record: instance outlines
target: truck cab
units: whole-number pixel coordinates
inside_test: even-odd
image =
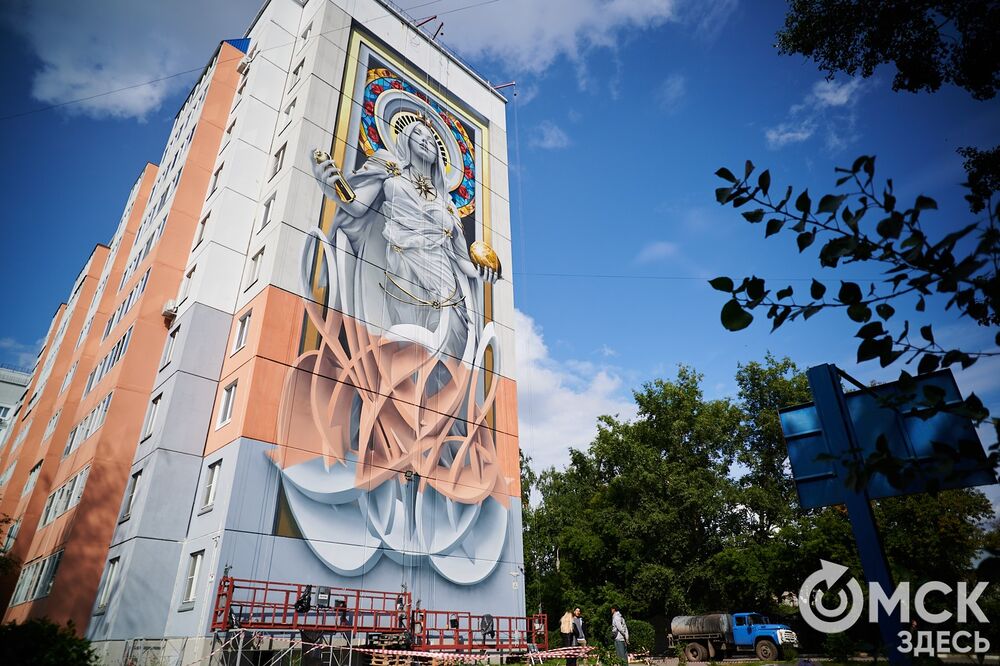
[[[797,636],[787,625],[770,623],[769,618],[757,613],[734,613],[732,617],[732,628],[733,642],[738,651],[755,652],[760,660],[777,659],[783,648],[787,646],[797,647]]]

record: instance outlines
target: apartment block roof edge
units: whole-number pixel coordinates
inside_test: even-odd
[[[418,28],[412,18],[405,14],[405,11],[388,0],[374,0],[396,17],[410,26],[419,35],[436,49],[451,59],[471,76],[487,87],[495,96],[506,104],[510,101],[505,96],[495,89],[490,81],[450,48],[435,40],[430,39],[427,34]],[[244,34],[249,35],[271,0],[264,0],[254,17],[248,26]]]

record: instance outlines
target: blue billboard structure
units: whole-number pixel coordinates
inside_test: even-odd
[[[950,370],[917,377],[904,393],[898,381],[845,394],[840,386],[842,377],[857,383],[833,365],[825,364],[808,369],[807,376],[815,402],[780,411],[780,418],[801,507],[811,509],[840,503],[846,506],[867,582],[878,583],[883,591],[892,596],[894,585],[871,508],[871,500],[938,489],[966,487],[996,483],[996,476],[987,461],[971,420],[952,413],[921,410],[915,396],[923,396],[942,406],[958,404],[962,398]],[[873,474],[863,483],[851,483],[858,467],[873,453],[890,454],[913,472],[895,485],[883,474]],[[888,648],[891,663],[906,663],[909,659],[897,649],[901,624],[897,613],[889,615],[880,606],[878,622],[883,641]]]
[[[852,392],[844,395],[850,422],[857,436],[856,449],[844,448],[844,442],[825,433],[819,414],[821,405],[816,402],[784,409],[779,413],[800,505],[808,509],[842,503],[853,465],[879,450],[879,438],[883,440],[882,449],[912,472],[904,483],[894,485],[883,473],[875,473],[867,480],[866,491],[871,500],[941,489],[972,487],[996,483],[996,476],[985,455],[971,419],[948,412],[927,413],[919,408],[915,398],[891,408],[882,404],[900,396],[899,382],[893,382]],[[962,397],[950,369],[914,377],[914,386],[906,389],[916,396],[932,395],[941,397],[941,405],[949,406],[962,403]],[[832,368],[834,373],[841,374],[834,366],[817,366]],[[815,388],[810,374],[810,383],[815,397]],[[839,388],[839,376],[834,378]]]

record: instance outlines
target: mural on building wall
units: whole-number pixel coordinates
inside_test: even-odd
[[[482,200],[485,124],[450,104],[435,84],[410,76],[401,64],[361,42],[352,83],[350,68],[343,87],[353,95],[342,101],[336,136],[344,143],[314,151],[314,175],[325,196],[323,218],[303,253],[302,287],[315,298],[307,301],[301,352],[285,383],[280,430],[290,448],[309,442],[313,452],[282,469],[286,502],[297,526],[315,554],[340,575],[357,576],[369,571],[385,556],[405,566],[430,565],[439,575],[458,584],[474,584],[490,575],[503,555],[510,516],[510,497],[517,494],[517,480],[505,476],[492,423],[500,380],[493,372],[501,353],[490,311],[490,286],[501,278],[502,266],[488,241],[489,227]]]

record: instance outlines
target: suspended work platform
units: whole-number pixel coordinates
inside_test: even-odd
[[[297,632],[317,637],[338,635],[349,649],[393,649],[433,653],[496,654],[544,651],[548,648],[546,615],[516,616],[498,616],[453,610],[437,610],[414,607],[409,591],[389,592],[232,578],[227,576],[220,581],[214,606],[211,629],[216,632],[292,633]]]

